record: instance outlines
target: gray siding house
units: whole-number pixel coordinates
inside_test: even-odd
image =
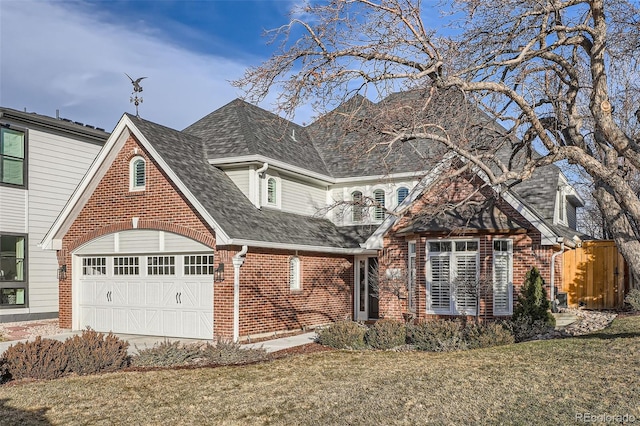
[[[104,130],[72,121],[0,107],[0,322],[5,322],[58,317],[58,263],[54,252],[42,250],[38,245],[56,218],[109,136]]]

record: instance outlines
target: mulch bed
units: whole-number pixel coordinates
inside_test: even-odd
[[[330,347],[324,346],[320,344],[316,343],[309,343],[307,344],[293,347],[274,352],[271,355],[272,359],[277,359],[297,355],[304,355],[322,352],[335,351],[335,349]]]

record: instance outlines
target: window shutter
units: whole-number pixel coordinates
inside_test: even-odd
[[[494,261],[493,270],[494,275],[493,298],[494,314],[510,314],[509,285],[509,257],[508,252],[494,252]]]
[[[134,162],[134,177],[133,175],[134,182],[133,186],[137,188],[141,188],[145,186],[146,182],[146,173],[145,160],[139,159]]]
[[[455,281],[456,287],[456,307],[458,312],[470,314],[475,313],[477,292],[477,260],[476,255],[462,255],[458,254],[456,257],[456,265],[457,273]]]
[[[383,220],[385,217],[385,192],[382,190],[375,190],[373,196],[374,194],[374,200],[376,204],[374,208],[374,216],[375,220]]]
[[[268,204],[276,204],[277,202],[276,184],[276,180],[273,178],[269,178],[267,182],[267,200]]]
[[[450,276],[450,260],[449,256],[435,256],[430,258],[431,274],[431,305],[432,309],[450,309],[450,284],[449,280]]]
[[[361,222],[363,219],[363,208],[362,204],[363,200],[363,195],[361,191],[356,191],[352,193],[352,222]]]
[[[398,205],[401,204],[408,195],[409,194],[409,190],[405,187],[402,187],[397,190],[397,201]]]

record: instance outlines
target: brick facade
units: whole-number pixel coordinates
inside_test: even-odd
[[[60,265],[68,265],[66,278],[59,281],[60,308],[59,312],[60,326],[72,328],[72,282],[71,253],[80,246],[98,237],[115,232],[133,229],[133,218],[138,217],[137,228],[162,230],[179,234],[198,241],[215,250],[215,264],[225,263],[224,281],[214,283],[214,335],[229,338],[233,332],[233,292],[234,270],[231,258],[239,251],[241,247],[216,247],[215,234],[134,137],[129,137],[63,238],[58,257]],[[268,250],[261,251],[251,248],[240,271],[240,336],[248,336],[302,328],[352,317],[353,273],[353,256],[344,257],[313,253],[298,253],[301,262],[302,288],[296,292],[289,289],[289,259],[295,252]],[[129,173],[130,161],[135,156],[142,156],[147,164],[145,191],[133,192],[129,191]]]

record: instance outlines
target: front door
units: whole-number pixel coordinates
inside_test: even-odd
[[[379,319],[379,301],[378,296],[379,292],[378,281],[378,261],[376,257],[356,257],[355,286],[355,318],[359,321],[365,321],[371,319]]]

